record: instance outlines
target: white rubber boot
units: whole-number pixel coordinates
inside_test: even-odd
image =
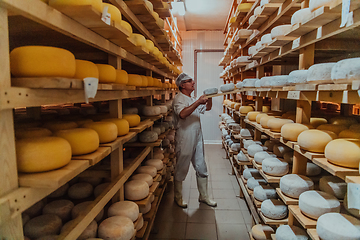
[[[216,207],[217,205],[217,203],[209,198],[208,193],[208,179],[206,176],[205,178],[197,177],[197,183],[199,194],[199,202],[202,202],[212,207]]]
[[[183,208],[187,208],[187,203],[184,202],[182,198],[182,181],[178,181],[174,180],[174,200],[175,202],[178,206]]]

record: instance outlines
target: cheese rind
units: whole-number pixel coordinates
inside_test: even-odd
[[[306,172],[306,176],[310,176],[308,177],[320,175],[322,171],[322,168],[317,165],[313,163],[307,162]]]
[[[307,150],[313,152],[323,153],[327,144],[334,139],[334,135],[330,135],[332,134],[324,131],[313,129],[309,129],[311,130],[306,130],[300,133],[298,136],[297,142],[302,149]]]
[[[105,239],[113,239],[126,240],[130,240],[133,236],[135,232],[135,230],[134,223],[128,217],[120,216],[114,216],[106,219],[99,225],[98,232],[98,237]]]
[[[281,135],[284,139],[296,142],[299,134],[304,131],[307,130],[309,130],[309,127],[305,125],[298,123],[285,123],[281,128]]]
[[[246,168],[248,169],[244,169],[243,174],[244,178],[247,180],[251,178],[252,177],[257,177],[257,178],[261,176],[258,170],[254,168]]]
[[[202,92],[206,95],[217,94],[218,93],[218,89],[216,88],[209,88],[207,89],[206,89]]]
[[[288,196],[293,198],[297,198],[301,195],[300,194],[306,191],[314,189],[314,185],[313,181],[309,178],[308,177],[296,174],[289,174],[282,177],[281,176],[280,183],[280,188],[283,193]]]
[[[360,220],[357,219],[349,215],[337,213],[326,213],[318,218],[316,228],[317,233],[321,239],[326,240],[337,240],[339,239],[343,240],[347,240],[360,239]]]
[[[281,26],[274,27],[271,31],[271,36],[272,38],[276,38],[284,36],[291,31],[292,27],[292,25],[279,25]]]
[[[336,134],[337,135],[339,135],[340,132],[347,129],[347,126],[345,125],[328,124],[327,124],[323,124],[317,127],[317,129],[321,130],[330,131]]]
[[[235,87],[234,83],[228,83],[230,84],[221,85],[220,87],[220,91],[223,92],[227,92],[232,91],[236,88]]]
[[[114,118],[110,118],[108,119],[102,119],[102,121],[112,122],[112,123],[116,124],[118,132],[118,136],[123,136],[129,133],[129,123],[126,119]]]
[[[283,176],[288,173],[289,169],[289,167],[288,163],[280,160],[277,158],[272,157],[268,158],[265,158],[262,163],[262,169],[264,172],[265,173],[274,176]]]
[[[102,13],[103,8],[102,5],[102,1],[100,0],[80,0],[76,1],[70,0],[49,0],[49,5],[55,8],[65,6],[79,6],[84,5],[82,6],[90,5],[94,8],[101,13]],[[48,0],[44,0],[42,1],[46,1]]]
[[[76,128],[72,129],[62,130],[55,132],[55,136],[63,138],[71,144],[72,155],[80,155],[87,154],[93,152],[97,150],[99,146],[99,136],[97,132],[95,130],[87,128]]]
[[[135,202],[129,201],[120,201],[115,203],[114,203],[109,207],[108,211],[108,215],[109,217],[116,216],[124,216],[129,218],[134,222],[138,219],[139,213],[139,207]]]
[[[135,86],[140,87],[142,86],[142,81],[143,81],[141,76],[136,74],[128,74],[128,81],[127,85],[131,86]]]
[[[304,230],[299,227],[292,225],[282,225],[278,227],[276,231],[276,240],[307,240],[309,239],[308,236]]]
[[[116,82],[116,71],[114,67],[110,65],[106,64],[96,64],[97,68],[98,68],[99,76],[99,83],[112,83]]]
[[[275,132],[281,132],[281,130],[282,126],[289,123],[293,123],[293,121],[289,119],[284,119],[276,118],[272,118],[274,119],[269,119],[267,123],[268,128],[269,126],[270,131]]]
[[[76,71],[74,77],[74,78],[83,79],[88,77],[99,78],[99,71],[96,65],[96,64],[93,63],[89,61],[75,59],[76,67]]]
[[[360,78],[360,66],[359,61],[360,63],[360,58],[352,58],[348,59],[345,59],[338,62],[335,65],[332,69],[331,75],[331,79],[336,83],[348,82],[354,80],[356,80]]]
[[[358,139],[336,139],[331,141],[326,145],[325,150],[325,156],[329,162],[343,167],[356,168],[360,167],[359,166],[360,158],[360,140]]]
[[[161,114],[161,110],[159,106],[143,106],[142,111],[143,115],[146,116],[156,116]]]
[[[62,224],[62,220],[57,215],[53,214],[45,214],[31,219],[25,224],[24,229],[24,235],[30,238],[31,239],[35,239],[48,235],[54,235],[60,232],[60,231]]]
[[[254,159],[256,163],[261,165],[264,159],[274,157],[276,157],[276,155],[265,151],[261,151],[256,153],[255,152]]]
[[[251,190],[255,190],[253,189],[257,186],[263,185],[266,185],[267,183],[264,179],[260,178],[256,178],[252,177],[248,179],[247,180],[247,187]]]
[[[307,80],[308,70],[294,70],[296,71],[292,71],[289,75],[288,82],[290,85],[295,84],[303,84],[307,82]]]
[[[126,71],[125,70],[121,70],[117,69],[116,72],[116,79],[115,83],[122,84],[123,84],[127,85],[129,80],[128,77],[128,75]]]
[[[142,173],[138,173],[140,174],[136,174],[131,177],[130,180],[142,180],[147,182],[149,186],[150,187],[153,183],[153,178],[150,174]]]
[[[124,184],[124,188],[125,198],[129,200],[135,201],[140,200],[146,198],[149,194],[149,186],[147,182],[140,180],[130,180]]]
[[[314,83],[333,83],[333,81],[331,79],[331,73],[332,69],[335,65],[335,63],[322,63],[320,64],[315,64],[313,65],[308,69],[307,82]]]
[[[292,15],[291,20],[291,25],[296,25],[294,24],[302,23],[306,21],[311,18],[312,13],[310,9],[311,8],[304,8],[297,11]]]
[[[47,128],[33,127],[33,128],[15,129],[15,137],[18,139],[28,138],[41,137],[47,137],[52,135],[52,132],[48,129]]]
[[[143,132],[139,134],[139,141],[144,143],[148,143],[155,142],[158,140],[158,134],[156,132],[152,131],[143,131]],[[164,138],[163,142],[165,140]]]
[[[274,199],[268,199],[264,201],[263,201],[261,205],[261,211],[263,214],[265,216],[271,219],[275,219],[277,220],[286,218],[288,211],[287,205],[285,205],[282,201]]]
[[[161,159],[149,159],[150,160],[146,160],[144,163],[144,165],[149,166],[154,166],[159,172],[159,170],[163,169],[164,165]]]
[[[307,191],[300,194],[299,199],[299,207],[302,213],[307,216],[314,219],[317,219],[322,215],[326,213],[333,212],[340,212],[340,204],[339,200],[335,197],[325,192],[312,190],[311,191]]]
[[[128,121],[129,125],[130,128],[138,126],[140,124],[141,120],[140,116],[136,114],[123,114],[122,118]]]
[[[263,152],[264,151],[262,146],[258,144],[253,144],[249,146],[247,150],[248,151],[248,155],[251,157],[254,157],[255,154],[259,152]]]
[[[92,122],[86,123],[82,126],[85,128],[89,128],[95,130],[97,133],[98,134],[100,143],[106,143],[114,141],[117,137],[118,135],[118,131],[117,126],[115,123],[106,121],[103,121],[99,122]]]
[[[145,173],[151,175],[153,177],[155,177],[157,173],[157,171],[156,167],[152,166],[141,166],[136,169],[136,173]]]

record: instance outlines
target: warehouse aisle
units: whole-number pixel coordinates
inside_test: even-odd
[[[251,228],[251,216],[247,207],[245,200],[238,197],[239,193],[239,186],[234,176],[230,175],[231,171],[231,166],[228,159],[224,159],[225,153],[220,145],[205,145],[205,155],[210,175],[209,182],[209,194],[217,201],[218,205],[216,208],[212,208],[202,203],[198,203],[198,192],[196,182],[195,172],[191,165],[189,173],[183,185],[183,193],[184,199],[188,204],[188,209],[183,209],[177,206],[173,200],[173,189],[171,185],[165,194],[163,198],[155,221],[154,232],[150,237],[151,240],[160,239],[195,239],[218,240],[249,240],[248,232]]]

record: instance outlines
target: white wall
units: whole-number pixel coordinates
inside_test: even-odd
[[[183,67],[183,71],[193,77],[194,77],[194,50],[199,49],[223,49],[224,36],[222,31],[189,31],[185,32],[181,32],[182,40]],[[215,87],[219,88],[222,83],[219,77],[223,67],[218,66],[220,60],[223,55],[223,52],[199,52],[197,55],[197,74],[196,95],[201,96],[205,88]],[[217,143],[221,142],[218,125],[219,121],[219,116],[222,112],[222,105],[223,97],[213,98],[213,106],[212,110],[207,112],[202,116],[201,121],[205,144]]]

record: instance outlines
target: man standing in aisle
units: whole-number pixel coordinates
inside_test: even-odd
[[[173,101],[174,117],[174,125],[177,130],[176,135],[176,160],[174,179],[174,199],[177,205],[186,209],[187,205],[182,198],[182,183],[185,179],[191,162],[196,172],[197,184],[199,195],[199,202],[203,202],[212,207],[217,206],[217,203],[209,198],[208,193],[208,174],[204,154],[204,146],[200,120],[200,113],[211,110],[212,106],[212,98],[208,99],[203,95],[196,100],[190,96],[195,89],[194,87],[195,83],[191,77],[184,73],[181,73],[176,80],[176,84],[179,88],[180,92],[175,97]]]

